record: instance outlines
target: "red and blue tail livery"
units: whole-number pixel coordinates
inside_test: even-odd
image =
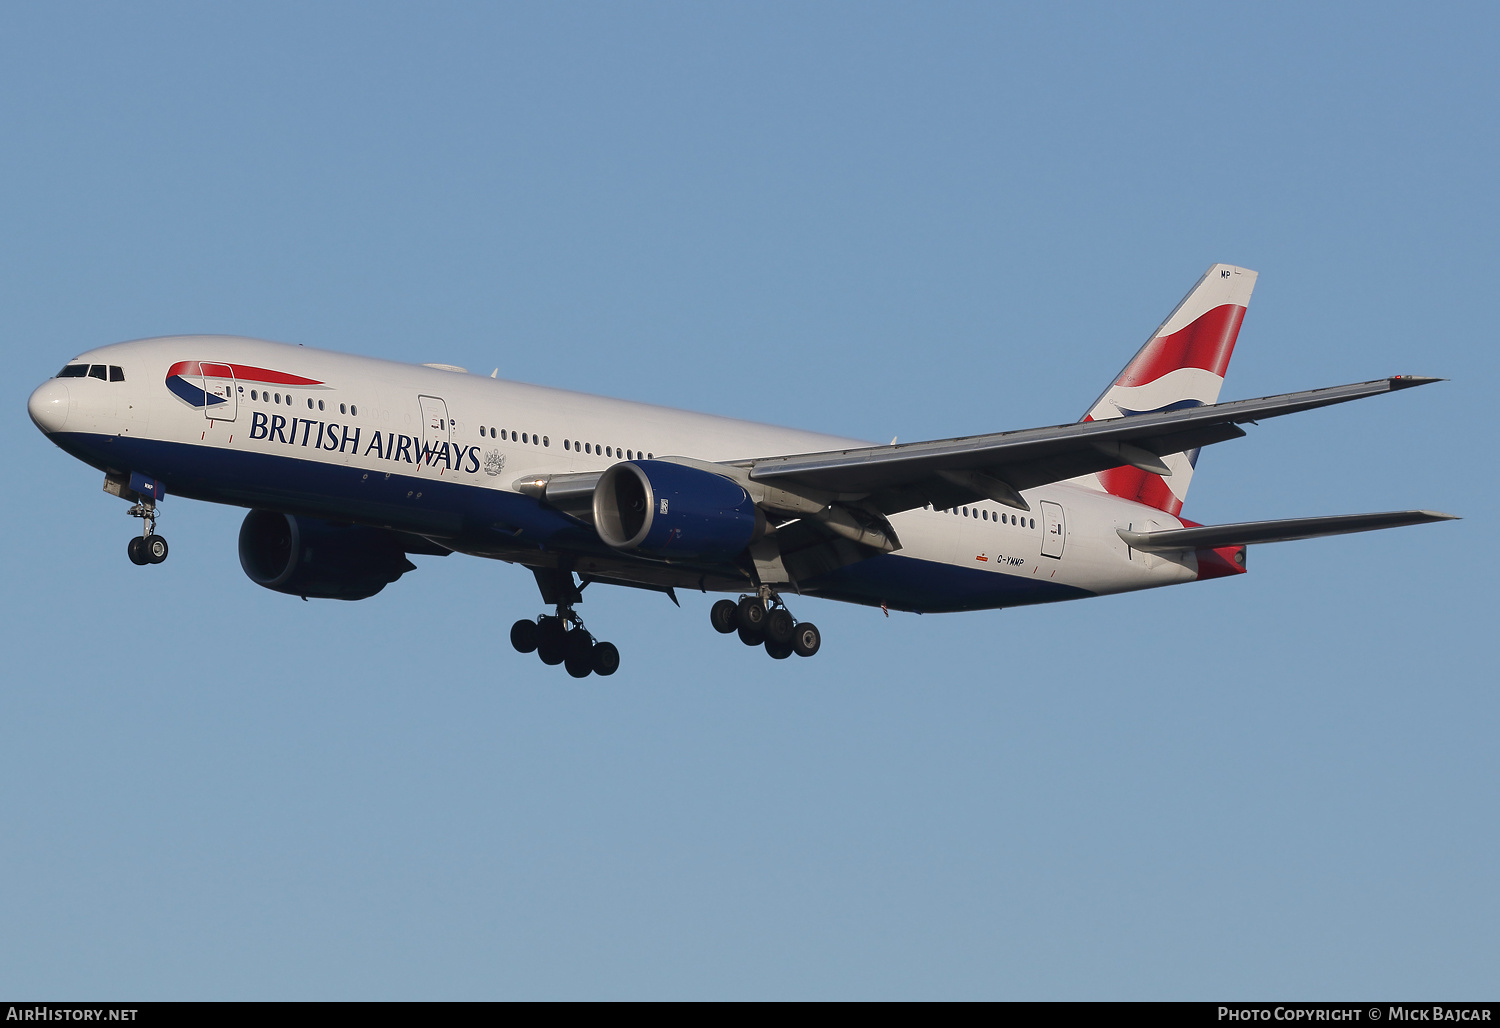
[[[1180,410],[1217,402],[1258,273],[1242,268],[1218,264],[1212,265],[1085,415],[1085,422]],[[1168,477],[1129,465],[1097,474],[1098,484],[1112,495],[1134,500],[1174,515],[1182,510],[1199,451],[1195,448],[1163,458],[1171,473]]]
[[[676,595],[678,590],[722,594],[709,611],[714,629],[779,659],[818,653],[822,634],[791,612],[819,599],[923,613],[1000,609],[1244,575],[1248,545],[1449,520],[1450,515],[1418,510],[1203,525],[1179,517],[1201,448],[1246,434],[1258,421],[1437,382],[1407,375],[1220,403],[1221,390],[1256,281],[1253,270],[1215,263],[1078,422],[888,445],[472,375],[457,366],[405,364],[233,336],[179,336],[109,345],[79,356],[33,392],[27,405],[34,424],[65,452],[104,473],[105,490],[127,501],[143,528],[127,548],[131,561],[150,566],[168,557],[157,524],[166,495],[251,508],[236,540],[242,569],[256,585],[301,598],[363,600],[416,569],[408,555],[459,553],[517,564],[532,571],[546,612],[512,625],[512,646],[580,677],[614,674],[621,654],[586,628],[577,610],[588,583]]]

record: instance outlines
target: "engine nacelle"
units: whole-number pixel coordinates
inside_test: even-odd
[[[241,565],[248,577],[257,584],[279,592],[309,598],[356,600],[373,596],[408,571],[415,570],[395,537],[380,529],[349,525],[261,510],[252,510],[241,525],[238,547]]]
[[[718,560],[733,558],[766,528],[763,516],[743,488],[725,476],[670,462],[647,460],[614,464],[603,473],[593,493],[594,524],[602,540],[613,548],[665,559]]]

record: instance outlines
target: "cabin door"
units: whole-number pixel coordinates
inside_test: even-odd
[[[235,421],[237,412],[237,385],[232,367],[221,363],[201,362],[200,366],[201,386],[205,394],[205,418],[217,421]]]
[[[445,401],[437,397],[422,395],[419,399],[422,417],[422,438],[424,458],[422,462],[430,465],[445,449],[451,438],[452,423],[449,419]]]
[[[1060,559],[1063,554],[1066,535],[1063,506],[1053,501],[1041,501],[1044,531],[1041,550],[1042,555]]]

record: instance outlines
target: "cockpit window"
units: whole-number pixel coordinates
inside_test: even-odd
[[[109,366],[109,381],[114,382],[123,382],[125,378],[123,370],[120,366]]]
[[[56,377],[61,378],[67,378],[84,377],[88,374],[88,364],[69,364],[62,369]]]
[[[101,365],[91,365],[89,369],[88,376],[94,378],[107,381],[107,366]]]

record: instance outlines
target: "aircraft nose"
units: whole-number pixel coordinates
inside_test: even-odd
[[[36,389],[31,395],[28,402],[28,413],[33,421],[44,433],[51,434],[62,430],[67,420],[70,404],[70,395],[66,384],[58,379],[49,379]]]

